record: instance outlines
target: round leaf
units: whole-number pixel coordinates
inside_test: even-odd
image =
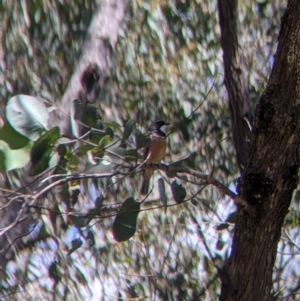
[[[171,185],[171,188],[173,196],[174,196],[175,202],[179,204],[183,202],[186,196],[186,191],[184,187],[180,184],[177,183],[176,180],[174,180]]]
[[[133,198],[129,198],[124,201],[114,221],[112,229],[113,235],[115,240],[119,242],[125,241],[131,238],[134,234],[136,230],[137,218],[140,211],[140,203],[135,201],[134,200]]]
[[[19,133],[33,141],[37,140],[42,132],[48,129],[49,114],[47,108],[44,104],[42,100],[36,97],[25,95],[20,94],[12,97],[9,100],[6,107],[6,117],[11,126]]]
[[[71,248],[68,253],[69,255],[82,246],[83,243],[81,239],[79,238],[77,238],[71,241]]]
[[[227,223],[235,224],[237,219],[237,212],[235,211],[233,212],[231,212],[228,216],[226,220]]]
[[[26,146],[30,140],[25,137],[14,130],[14,128],[8,123],[6,123],[0,130],[0,140],[2,140],[6,142],[8,144],[10,149],[20,149]]]
[[[5,142],[0,140],[0,170],[3,171],[7,171],[15,169],[24,167],[30,160],[30,151],[32,146],[32,142],[29,142],[25,147],[16,150],[10,149],[9,145]]]

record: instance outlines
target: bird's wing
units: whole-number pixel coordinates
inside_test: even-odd
[[[150,137],[147,137],[146,144],[144,148],[143,159],[143,161],[145,161],[149,153],[150,145],[151,141]]]

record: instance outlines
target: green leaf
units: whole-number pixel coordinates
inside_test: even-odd
[[[20,134],[16,131],[12,127],[8,122],[0,130],[0,171],[7,171],[15,169],[24,167],[30,160],[30,153],[32,146],[32,142],[28,139]]]
[[[183,202],[186,196],[186,191],[184,187],[180,184],[177,183],[176,180],[174,180],[171,185],[171,187],[172,193],[176,203],[179,204]]]
[[[93,233],[90,229],[87,234],[87,237],[86,238],[88,242],[89,247],[91,248],[95,246],[95,238]]]
[[[79,104],[75,104],[78,108],[74,107],[73,112],[74,110],[76,112],[75,116],[76,116],[77,120],[81,121],[84,125],[81,130],[80,135],[82,135],[92,128],[94,128],[101,131],[93,132],[89,135],[90,140],[94,143],[98,143],[101,138],[104,134],[102,121],[101,121],[100,117],[99,112],[96,106],[91,104],[88,104],[82,109]],[[73,132],[75,129],[75,134],[78,135],[78,124],[73,121],[74,125],[72,126]],[[80,112],[77,112],[76,111],[76,110],[80,110]]]
[[[51,279],[52,278],[55,282],[59,282],[61,279],[61,273],[59,269],[59,267],[57,261],[53,261],[49,267],[48,272],[48,273]]]
[[[222,250],[225,244],[225,242],[223,240],[219,239],[218,240],[216,244],[216,249],[218,250]]]
[[[95,132],[91,132],[88,137],[91,143],[92,142],[94,144],[99,144],[99,142],[104,135],[105,137],[104,131],[103,133]],[[84,133],[85,135],[86,130]]]
[[[134,121],[131,119],[129,119],[126,123],[124,129],[123,136],[123,140],[127,140],[132,132],[134,127]]]
[[[217,227],[216,225],[216,230],[220,231],[228,228],[229,227],[228,223],[223,223],[219,224]]]
[[[137,161],[137,159],[141,157],[139,153],[138,153],[136,149],[130,149],[126,151],[126,161],[130,162],[133,161]]]
[[[54,127],[38,139],[34,144],[31,150],[31,154],[30,155],[32,164],[32,168],[30,170],[30,175],[34,176],[42,172],[48,168],[51,157],[51,155],[55,142],[59,139],[60,135],[60,132],[58,127]]]
[[[165,214],[166,213],[167,207],[167,198],[165,188],[164,180],[163,178],[159,178],[158,181],[158,185],[160,196],[160,198],[165,210]]]
[[[86,153],[94,148],[95,147],[89,144],[85,144],[83,145],[82,145],[78,148],[76,153],[79,155],[85,155]]]
[[[114,129],[119,129],[121,127],[120,124],[116,123],[118,122],[110,121],[112,122],[106,122],[102,123],[107,127],[110,127]]]
[[[58,127],[54,127],[39,138],[34,144],[31,151],[31,160],[33,164],[35,164],[39,162],[44,153],[48,151],[50,147],[52,151],[52,149],[55,143],[59,138],[60,136],[60,132]]]
[[[12,97],[9,100],[6,107],[6,117],[11,126],[19,133],[24,136],[33,141],[37,140],[41,134],[43,132],[48,129],[49,114],[47,108],[44,104],[42,100],[36,97],[25,95],[20,94]]]
[[[69,255],[82,246],[83,243],[81,239],[79,238],[72,240],[71,243],[71,248],[68,253]]]
[[[103,136],[99,142],[99,146],[101,147],[104,147],[108,145],[111,141],[112,140],[110,135],[105,135],[104,138]]]
[[[139,133],[136,137],[136,148],[138,149],[142,148],[146,145],[147,141],[147,136],[141,133]]]
[[[108,127],[105,131],[105,135],[109,135],[111,137],[111,141],[114,137],[114,132],[112,128]]]
[[[20,149],[26,146],[30,140],[17,132],[14,129],[9,123],[6,123],[0,130],[0,140],[1,140],[5,141],[8,145],[10,149]]]
[[[103,129],[103,124],[100,122],[99,124],[100,118],[100,116],[97,107],[94,105],[88,104],[83,110],[81,119],[82,123],[88,127],[91,127],[99,129]]]
[[[135,201],[131,196],[130,198],[126,199],[122,205],[116,217],[115,218],[112,229],[113,235],[115,240],[119,242],[125,241],[131,238],[134,234],[136,230],[137,220],[138,215],[140,211],[140,203]]]
[[[0,171],[6,171],[6,164],[5,166],[6,157],[4,153],[5,152],[0,151]]]
[[[72,169],[76,169],[78,167],[79,161],[78,157],[75,155],[70,155],[68,158],[69,167]]]
[[[228,216],[226,220],[227,223],[235,224],[237,219],[237,212],[235,211],[233,212],[231,212]]]
[[[24,167],[30,160],[30,153],[32,146],[32,142],[28,140],[28,144],[24,147],[20,149],[14,150],[10,149],[9,145],[5,142],[0,140],[0,170],[3,171],[7,171]]]
[[[56,150],[56,152],[58,156],[58,161],[55,168],[53,173],[56,174],[66,174],[68,169],[67,166],[69,162],[69,159],[70,151],[65,145],[59,144]]]

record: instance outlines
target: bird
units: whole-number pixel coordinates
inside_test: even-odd
[[[150,132],[149,138],[144,150],[144,160],[142,164],[158,164],[163,158],[165,154],[167,143],[166,138],[166,134],[161,130],[161,126],[170,125],[170,123],[161,120],[157,120],[159,121],[152,122],[149,128],[149,134]],[[150,179],[153,173],[153,168],[145,168],[143,172],[143,178],[140,193],[144,195],[148,194]]]

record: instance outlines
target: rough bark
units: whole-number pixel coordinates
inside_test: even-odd
[[[250,128],[248,123],[251,123],[252,115],[249,100],[247,86],[246,88],[243,72],[238,41],[238,24],[237,0],[218,0],[218,4],[219,20],[221,32],[221,46],[223,51],[224,73],[224,81],[228,93],[229,109],[231,117],[233,141],[236,151],[237,162],[241,173],[242,173],[247,163],[249,153],[250,137]]]
[[[113,50],[117,41],[119,29],[124,16],[125,11],[129,1],[127,0],[97,0],[95,12],[93,18],[89,27],[81,56],[78,62],[76,62],[76,67],[70,80],[67,88],[62,99],[57,104],[58,108],[66,114],[61,114],[55,119],[55,123],[59,124],[62,132],[66,134],[70,134],[70,124],[69,119],[66,120],[65,116],[70,114],[70,109],[72,101],[77,98],[84,103],[93,103],[99,100],[99,94],[105,82],[110,76],[110,72],[113,65]]]
[[[288,2],[288,6],[283,16],[273,68],[265,91],[259,101],[256,110],[249,160],[239,187],[240,193],[243,198],[257,208],[257,218],[251,218],[243,211],[239,209],[234,235],[230,257],[220,274],[222,282],[221,295],[220,300],[253,301],[270,299],[270,293],[272,286],[272,272],[276,257],[277,247],[281,234],[281,229],[291,201],[293,191],[297,184],[297,174],[299,166],[299,160],[298,156],[300,141],[300,61],[299,57],[300,41],[300,20],[299,16],[300,1],[294,0]]]

